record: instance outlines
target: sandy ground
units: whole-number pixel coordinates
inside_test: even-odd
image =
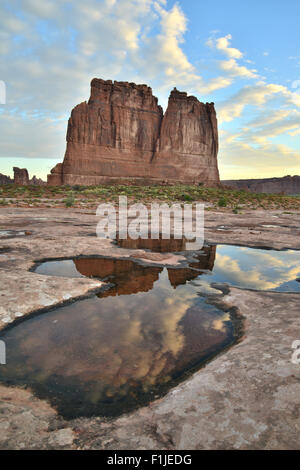
[[[234,306],[244,318],[245,334],[242,341],[215,359],[160,399],[127,415],[111,420],[100,418],[84,418],[68,421],[63,420],[49,404],[37,398],[28,390],[0,386],[0,449],[279,449],[296,449],[300,447],[300,364],[291,363],[292,342],[300,339],[300,319],[299,294],[254,291],[231,288],[222,300],[229,306]],[[84,278],[68,279],[39,275],[29,271],[36,260],[87,254],[123,257],[136,257],[146,263],[177,266],[185,265],[183,256],[171,254],[156,254],[119,248],[107,240],[100,240],[95,237],[96,218],[93,213],[78,209],[0,208],[0,230],[11,230],[28,234],[0,239],[0,329],[35,310],[42,309],[86,295],[104,284],[99,281]],[[260,210],[235,214],[211,211],[205,215],[205,239],[210,242],[234,244],[280,249],[287,248],[300,249],[300,211],[289,214],[279,211],[264,211]]]

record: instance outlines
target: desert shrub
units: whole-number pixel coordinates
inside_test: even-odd
[[[72,207],[74,205],[75,201],[75,199],[73,195],[71,193],[64,201],[66,207]]]
[[[218,201],[218,206],[221,207],[226,207],[227,205],[227,201],[225,197],[220,197]]]
[[[77,191],[83,191],[85,190],[85,186],[79,185],[80,184],[76,184],[72,186],[72,190]]]
[[[182,200],[187,201],[192,201],[194,200],[192,196],[188,194],[182,194]]]

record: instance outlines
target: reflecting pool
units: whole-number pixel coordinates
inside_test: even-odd
[[[105,278],[113,283],[109,289],[95,295],[29,318],[3,332],[0,336],[6,343],[8,364],[0,368],[0,381],[5,384],[29,386],[39,397],[48,399],[65,418],[94,415],[115,416],[147,403],[164,393],[194,370],[198,368],[206,361],[235,342],[239,336],[240,320],[227,310],[210,303],[198,293],[199,289],[188,280],[200,274],[193,269],[169,269],[161,267],[145,267],[131,260],[119,260],[103,258],[82,258],[73,261],[80,275],[94,275]],[[210,257],[203,256],[202,265]]]

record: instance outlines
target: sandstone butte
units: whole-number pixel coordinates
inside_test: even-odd
[[[164,113],[150,87],[127,82],[107,81],[95,78],[91,83],[91,94],[88,102],[82,102],[73,109],[68,123],[67,138],[67,145],[63,163],[58,163],[48,176],[48,185],[92,185],[115,182],[122,183],[131,182],[147,184],[158,183],[181,183],[213,185],[219,185],[219,176],[217,160],[218,146],[218,134],[217,121],[214,103],[202,103],[195,97],[179,91],[175,88],[171,91],[166,112]]]

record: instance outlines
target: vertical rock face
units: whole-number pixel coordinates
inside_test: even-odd
[[[220,183],[217,164],[218,136],[216,115],[213,104],[203,104],[193,97],[174,89],[170,95],[168,109],[164,115],[149,86],[125,82],[116,82],[93,79],[91,83],[91,95],[88,103],[84,102],[74,108],[69,119],[67,135],[67,147],[63,163],[55,166],[48,177],[48,184],[97,184],[115,181],[138,180],[145,182],[174,182],[195,183],[204,182],[210,184]]]
[[[20,185],[28,185],[29,183],[29,177],[28,172],[26,168],[21,169],[17,167],[13,167],[14,175],[14,183]]]
[[[47,180],[48,184],[54,185],[54,186],[63,184],[62,163],[57,163],[51,170],[51,174],[47,176]]]
[[[213,103],[200,103],[195,96],[189,96],[184,92],[180,92],[175,88],[171,93],[169,98],[168,107],[163,118],[160,135],[153,163],[158,167],[156,171],[157,175],[162,174],[164,178],[178,180],[183,182],[192,183],[205,182],[211,184],[219,182],[219,175],[217,163],[218,143],[218,134],[216,114]]]

